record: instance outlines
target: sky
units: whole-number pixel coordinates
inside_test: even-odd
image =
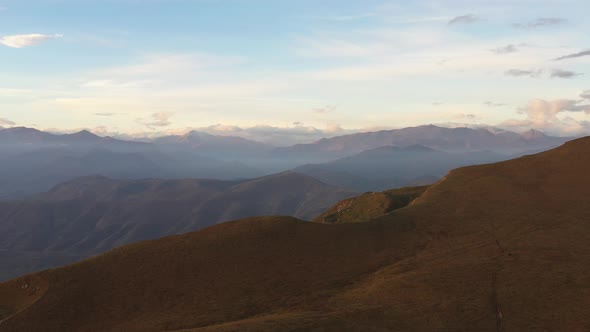
[[[364,1],[337,0],[0,0],[0,127],[24,126],[57,131],[89,129],[98,134],[154,136],[197,129],[212,133],[254,136],[277,131],[292,135],[295,140],[353,132],[431,124],[454,126],[490,125],[517,131],[533,128],[561,136],[590,134],[590,20],[586,19],[590,4],[587,0],[470,0]]]

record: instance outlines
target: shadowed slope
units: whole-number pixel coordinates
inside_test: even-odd
[[[160,331],[203,326],[248,318],[265,313],[300,308],[319,310],[326,299],[331,297],[339,290],[350,285],[364,274],[375,270],[384,264],[413,253],[413,249],[390,251],[387,246],[394,239],[403,237],[404,229],[411,230],[411,223],[397,226],[376,223],[362,229],[349,224],[341,227],[305,222],[285,217],[261,217],[220,225],[200,232],[131,245],[75,265],[37,274],[51,285],[46,295],[36,304],[7,322],[0,330],[33,330],[42,323],[45,331]],[[9,283],[1,285],[3,290],[14,286]],[[0,298],[1,306],[6,299]]]
[[[291,218],[254,218],[213,227],[200,232],[125,247],[76,265],[35,275],[51,285],[44,297],[0,326],[0,331],[28,331],[43,328],[48,331],[171,331],[183,329],[194,331],[308,331],[587,331],[590,327],[590,216],[590,178],[586,175],[590,164],[590,138],[571,142],[555,150],[502,163],[458,169],[433,186],[411,205],[365,223],[326,224],[301,222]],[[0,292],[7,293],[15,282],[0,285]],[[0,297],[0,306],[10,301],[10,296]]]

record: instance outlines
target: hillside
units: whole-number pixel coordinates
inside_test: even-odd
[[[290,172],[245,181],[192,180],[115,180],[103,177],[90,177],[80,178],[57,186],[48,192],[25,200],[10,202],[0,202],[0,249],[15,254],[25,252],[31,254],[54,253],[46,261],[40,256],[41,261],[31,265],[44,267],[51,266],[57,254],[65,255],[58,263],[72,255],[79,256],[96,254],[124,244],[192,231],[226,221],[261,215],[281,215],[294,216],[304,219],[312,219],[339,200],[353,196],[352,192],[324,184],[312,178]],[[24,271],[18,264],[21,260],[10,259],[0,255],[0,266],[15,266],[14,273]],[[0,279],[16,275],[8,268],[0,272]],[[30,257],[24,261],[30,265]]]
[[[20,278],[0,285],[0,304],[4,319],[0,331],[309,331],[587,331],[590,327],[590,224],[590,178],[586,175],[590,164],[590,137],[570,142],[554,150],[509,161],[454,170],[408,206],[368,222],[334,224],[310,223],[284,217],[262,217],[227,223],[196,232],[123,247],[81,263]]]

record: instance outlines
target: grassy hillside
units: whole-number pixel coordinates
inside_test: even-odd
[[[307,331],[585,331],[590,328],[590,179],[586,174],[590,164],[590,138],[583,138],[548,152],[495,164],[458,169],[430,188],[410,205],[364,223],[323,224],[302,222],[293,218],[277,217],[254,218],[220,225],[198,232],[127,246],[75,265],[48,271],[0,285],[0,306],[7,312],[19,313],[0,324],[0,331]],[[18,289],[29,277],[44,294],[39,299],[23,301]]]

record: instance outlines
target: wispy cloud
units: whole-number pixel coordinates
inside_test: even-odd
[[[94,113],[95,116],[106,116],[104,117],[114,116],[118,114],[118,113],[102,112],[98,112],[100,113]]]
[[[567,79],[582,75],[584,74],[578,73],[571,71],[559,69],[555,69],[554,71],[553,69],[550,75],[551,78],[563,78]]]
[[[584,51],[583,51],[575,53],[562,56],[555,59],[553,60],[555,61],[559,61],[569,59],[577,58],[586,56],[590,56],[590,50],[586,50]]]
[[[326,114],[331,113],[335,111],[337,107],[333,105],[326,105],[326,106],[314,109],[313,112],[313,113],[318,114]]]
[[[501,55],[504,54],[515,53],[519,51],[518,47],[516,45],[510,44],[505,46],[496,48],[491,50],[493,53]]]
[[[505,71],[505,75],[515,77],[525,77],[538,78],[543,72],[543,70],[531,70],[515,69],[512,69]]]
[[[585,99],[590,100],[590,90],[586,90],[584,91],[580,94],[581,99],[582,98]]]
[[[476,114],[468,113],[459,113],[455,115],[454,118],[460,120],[473,120],[477,118],[478,117]]]
[[[484,101],[484,105],[488,106],[489,107],[500,107],[505,106],[507,105],[503,103],[499,103],[490,101],[486,101],[485,103]]]
[[[532,21],[524,23],[516,23],[512,25],[516,28],[527,29],[531,29],[543,27],[548,26],[552,26],[564,24],[568,21],[562,18],[552,17],[544,17],[542,18],[538,18]]]
[[[452,18],[448,23],[449,26],[459,24],[470,24],[475,23],[482,20],[479,16],[472,14],[465,14],[467,15],[463,15]]]
[[[36,45],[44,42],[49,40],[62,38],[63,36],[59,34],[48,35],[44,34],[28,34],[24,35],[16,35],[6,36],[0,37],[0,44],[8,47],[15,48],[22,48]]]

